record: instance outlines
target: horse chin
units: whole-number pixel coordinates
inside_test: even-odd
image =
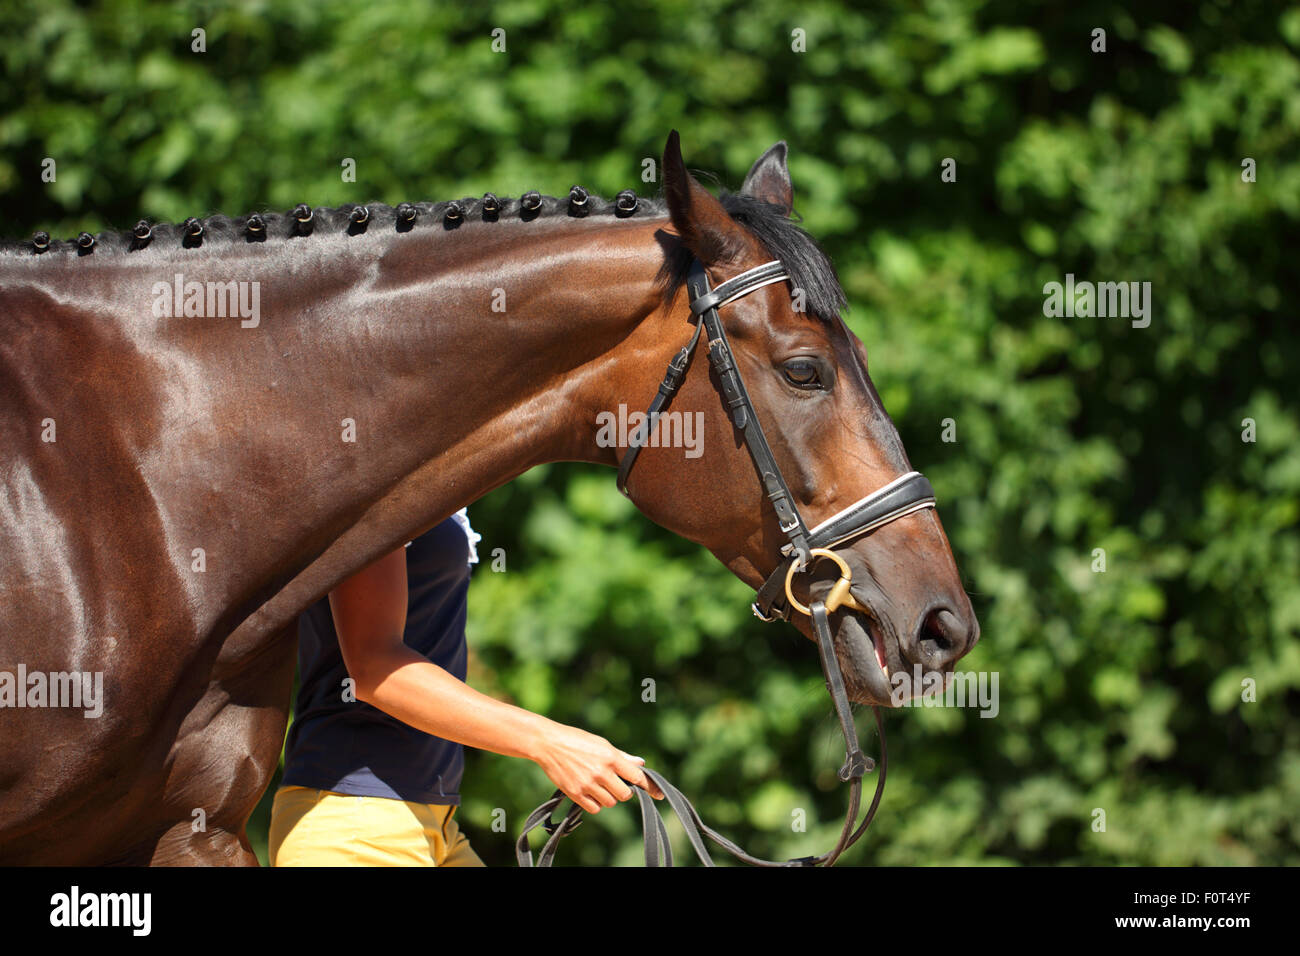
[[[882,634],[866,616],[855,612],[841,613],[835,643],[850,699],[855,703],[888,707],[894,706],[891,699],[891,685],[889,679],[890,663]]]

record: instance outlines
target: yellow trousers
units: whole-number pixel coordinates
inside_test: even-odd
[[[296,786],[279,787],[274,798],[269,840],[271,866],[484,866],[453,818],[455,806],[408,802],[387,798],[351,795]]]

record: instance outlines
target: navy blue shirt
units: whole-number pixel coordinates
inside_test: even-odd
[[[429,804],[458,804],[463,765],[463,746],[419,731],[367,703],[345,699],[345,667],[327,596],[300,615],[298,623],[300,687],[296,699],[295,714],[287,740],[283,783],[361,796],[376,796]],[[465,621],[470,560],[476,560],[467,519],[461,524],[462,511],[411,542],[406,549],[409,599],[403,642],[462,681],[466,675]]]

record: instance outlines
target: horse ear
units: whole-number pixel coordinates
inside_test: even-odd
[[[788,217],[793,209],[793,191],[787,165],[787,144],[782,140],[771,147],[754,163],[741,188],[741,194],[775,205]]]
[[[669,135],[663,155],[662,167],[665,197],[673,227],[688,249],[707,265],[739,261],[745,250],[744,232],[716,198],[697,182],[685,167],[681,152],[679,135],[675,129]]]

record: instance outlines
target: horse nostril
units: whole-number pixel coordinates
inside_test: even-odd
[[[919,643],[928,651],[946,651],[951,647],[952,643],[945,618],[952,618],[951,614],[944,609],[936,609],[927,614],[922,623]]]
[[[940,607],[931,610],[922,621],[916,638],[915,649],[920,660],[916,661],[937,668],[945,665],[964,654],[969,648],[970,629],[959,616],[946,607]]]

